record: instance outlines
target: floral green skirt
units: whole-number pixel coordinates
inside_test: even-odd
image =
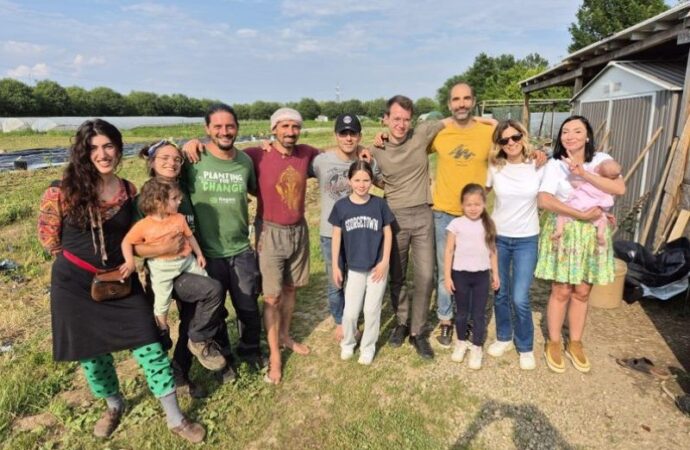
[[[537,266],[535,272],[537,278],[576,285],[584,282],[592,284],[608,284],[614,280],[614,266],[612,241],[610,227],[606,233],[606,245],[600,248],[596,235],[596,228],[592,223],[575,220],[570,221],[565,224],[563,234],[558,242],[551,240],[556,228],[556,214],[548,212],[542,215],[539,242],[539,249]]]

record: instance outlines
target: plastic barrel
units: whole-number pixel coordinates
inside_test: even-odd
[[[591,291],[589,301],[590,305],[598,308],[611,309],[619,307],[623,298],[624,283],[627,270],[627,266],[625,262],[614,257],[614,282],[604,285],[594,285]]]

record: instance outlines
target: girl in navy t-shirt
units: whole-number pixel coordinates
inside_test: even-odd
[[[386,286],[392,242],[391,224],[395,218],[384,199],[369,194],[373,176],[371,166],[365,161],[355,161],[347,173],[352,192],[349,196],[336,201],[328,221],[333,225],[332,252],[333,282],[339,287],[343,284],[343,270],[338,261],[344,261],[347,268],[347,283],[345,289],[345,303],[342,322],[343,330],[343,339],[341,343],[341,359],[346,360],[353,356],[356,343],[357,324],[360,313],[364,310],[364,329],[360,345],[360,356],[358,362],[366,365],[371,364],[375,353],[375,345],[379,337],[381,306]]]

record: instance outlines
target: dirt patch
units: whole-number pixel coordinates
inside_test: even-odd
[[[73,407],[85,407],[91,404],[94,399],[91,393],[85,388],[79,389],[63,392],[58,395],[58,398],[64,401],[68,406]]]
[[[24,431],[31,431],[40,428],[50,428],[58,425],[58,420],[53,414],[47,412],[36,415],[23,417],[15,421],[14,426],[17,430]]]

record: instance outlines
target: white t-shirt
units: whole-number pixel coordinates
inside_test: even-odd
[[[492,217],[496,225],[497,234],[501,236],[516,238],[535,236],[539,233],[539,222],[537,202],[537,197],[540,185],[545,171],[543,166],[537,169],[535,163],[521,163],[515,164],[507,163],[502,167],[490,166],[486,183],[487,187],[493,187],[496,198]]]
[[[574,188],[571,183],[577,177],[571,174],[565,161],[552,159],[547,164],[542,182],[539,191],[549,193],[553,195],[562,202],[566,202]],[[583,167],[587,172],[592,172],[594,168],[602,162],[613,158],[610,155],[602,152],[596,152],[591,162],[584,163]]]

